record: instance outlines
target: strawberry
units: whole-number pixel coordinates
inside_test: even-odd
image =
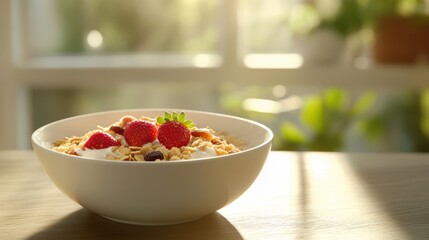
[[[125,140],[129,146],[135,146],[140,147],[145,144],[153,141],[156,140],[157,134],[157,129],[155,125],[147,121],[139,120],[135,120],[128,123],[124,130],[123,135],[125,139]]]
[[[166,112],[164,117],[157,117],[157,121],[160,125],[158,129],[158,138],[159,142],[169,149],[175,147],[179,148],[185,146],[189,143],[191,137],[191,133],[189,128],[193,126],[192,121],[185,119],[185,115],[182,111],[180,114],[174,113],[172,115]]]
[[[104,132],[99,131],[94,133],[93,133],[85,143],[83,147],[84,149],[88,148],[89,149],[102,149],[107,148],[113,146],[120,146],[120,144],[114,137],[109,134]]]

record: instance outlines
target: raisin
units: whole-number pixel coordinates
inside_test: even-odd
[[[164,158],[164,156],[162,152],[158,151],[153,151],[146,153],[144,156],[145,161],[153,161],[158,160],[156,159],[163,160]]]
[[[123,135],[124,131],[125,130],[121,127],[117,126],[112,126],[111,125],[110,130],[118,134]]]

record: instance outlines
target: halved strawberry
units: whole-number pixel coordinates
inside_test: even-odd
[[[102,149],[114,146],[120,146],[120,144],[114,137],[109,134],[104,132],[99,131],[94,133],[93,133],[85,143],[83,147],[84,149],[88,148],[89,149]]]
[[[139,120],[135,120],[128,123],[124,130],[123,137],[124,135],[125,140],[129,146],[135,146],[140,147],[145,144],[153,141],[156,140],[157,134],[157,129],[155,125],[147,121]]]
[[[188,144],[190,140],[191,133],[189,128],[193,126],[192,121],[186,119],[184,114],[182,111],[180,114],[174,113],[172,115],[166,112],[164,117],[158,117],[157,120],[158,123],[161,124],[158,129],[158,138],[159,142],[169,149],[175,147],[179,148]]]

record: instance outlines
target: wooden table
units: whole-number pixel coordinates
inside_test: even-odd
[[[0,240],[19,239],[160,239],[306,239],[429,239],[429,154],[357,154],[272,152],[261,174],[249,190],[240,198],[228,206],[202,219],[190,223],[168,226],[155,227],[128,225],[111,221],[85,210],[62,194],[48,179],[31,151],[0,151]]]

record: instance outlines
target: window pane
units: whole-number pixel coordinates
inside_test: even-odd
[[[240,6],[241,10],[239,15],[240,23],[242,27],[239,35],[244,64],[248,67],[253,68],[300,68],[303,64],[302,56],[296,50],[294,45],[293,32],[288,22],[288,18],[293,10],[302,0],[296,0],[287,1],[277,0],[264,1],[260,0],[242,0]]]
[[[258,0],[242,0],[240,6],[242,10],[240,16],[240,21],[242,26],[241,31],[241,36],[244,53],[278,53],[291,52],[293,51],[291,38],[291,31],[286,20],[289,12],[300,0],[285,1],[279,0],[272,0],[268,1]]]
[[[157,1],[143,0],[44,0],[29,0],[21,2],[27,14],[23,18],[28,28],[26,39],[29,39],[28,50],[31,56],[91,54],[120,54],[127,53],[150,54],[209,54],[218,53],[221,45],[220,24],[221,1],[216,0],[180,1],[161,0]]]

